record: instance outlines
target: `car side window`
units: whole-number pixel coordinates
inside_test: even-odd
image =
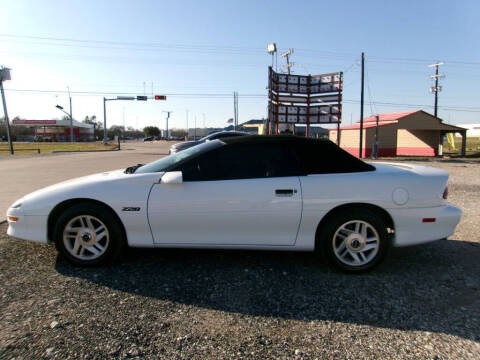
[[[299,170],[298,161],[293,152],[289,146],[281,146],[274,144],[232,144],[211,151],[181,165],[177,170],[182,171],[184,181],[203,181],[226,180],[260,178],[291,176],[295,176],[299,175]]]

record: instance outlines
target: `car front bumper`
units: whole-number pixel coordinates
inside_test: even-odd
[[[454,233],[456,227],[461,220],[462,210],[452,205],[441,206],[428,208],[416,208],[388,209],[393,219],[395,228],[395,235],[394,246],[398,247],[422,244],[437,240],[446,238]]]
[[[48,243],[47,232],[47,224],[48,216],[32,216],[24,215],[22,208],[9,208],[7,212],[7,218],[8,224],[7,235],[20,239],[25,240],[42,243]],[[11,216],[19,219],[15,221],[11,221]]]

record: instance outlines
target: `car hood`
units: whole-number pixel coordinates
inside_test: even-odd
[[[107,202],[109,198],[113,199],[123,194],[118,189],[123,189],[133,185],[142,185],[149,190],[152,184],[159,181],[163,173],[131,174],[125,174],[123,169],[85,176],[69,180],[46,187],[33,192],[16,201],[23,203],[22,207],[25,214],[34,215],[42,215],[47,211],[60,202],[65,200],[77,198],[93,199]]]

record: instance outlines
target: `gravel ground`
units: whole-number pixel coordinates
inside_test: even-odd
[[[58,258],[53,246],[33,244],[5,237],[5,224],[0,229],[0,359],[36,359],[40,358],[79,359],[133,358],[140,359],[480,359],[480,241],[479,237],[480,163],[436,162],[430,164],[451,172],[450,201],[463,208],[466,214],[452,239],[410,248],[393,249],[385,262],[373,272],[355,276],[336,273],[310,253],[289,253],[165,250],[130,250],[120,262],[107,268],[87,269],[73,268]]]

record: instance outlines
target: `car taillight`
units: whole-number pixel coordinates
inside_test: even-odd
[[[443,193],[443,199],[447,199],[448,195],[448,188],[446,187]]]

